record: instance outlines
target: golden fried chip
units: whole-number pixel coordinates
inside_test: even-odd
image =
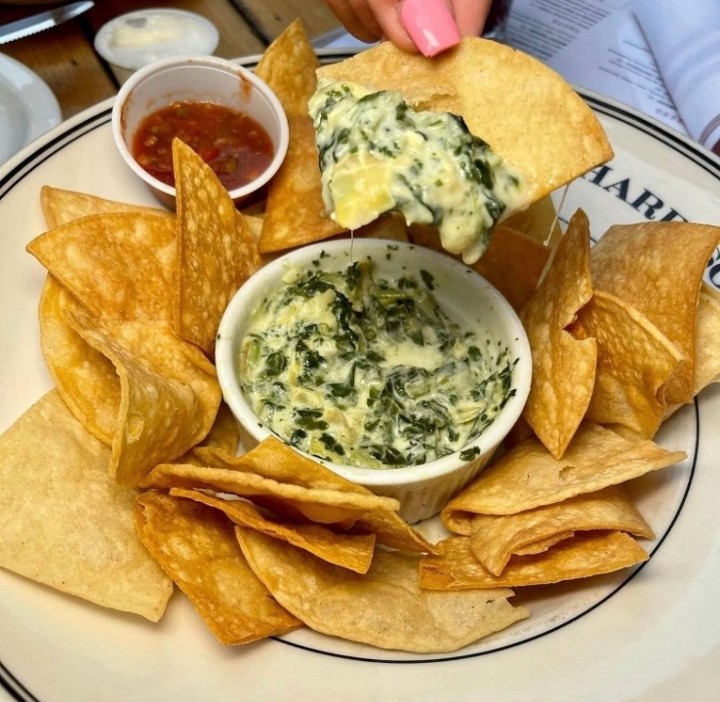
[[[392,498],[352,492],[345,492],[336,489],[309,488],[266,478],[255,474],[236,470],[179,464],[159,464],[144,477],[142,483],[143,487],[166,489],[177,487],[195,489],[207,489],[248,498],[255,503],[271,508],[279,514],[294,516],[302,516],[310,521],[322,524],[342,523],[360,518],[363,514],[376,510],[398,511],[399,502]]]
[[[167,293],[175,286],[176,254],[176,231],[173,217],[129,212],[92,215],[68,222],[37,237],[27,245],[27,250],[95,316],[108,319],[139,320],[172,320],[173,300]]]
[[[210,630],[221,643],[227,645],[244,644],[298,628],[302,624],[275,601],[250,569],[237,544],[231,522],[220,512],[190,500],[176,499],[156,493],[145,493],[138,497],[135,516],[137,532],[146,548],[189,599]]]
[[[41,205],[48,229],[51,229],[79,218],[95,214],[122,212],[141,213],[165,216],[173,220],[175,216],[158,208],[146,207],[128,203],[112,201],[85,193],[52,187],[44,184],[40,192]]]
[[[533,294],[537,286],[550,254],[550,249],[534,239],[505,225],[501,224],[495,228],[490,244],[484,254],[472,267],[502,293],[517,312],[521,310]]]
[[[541,550],[546,550],[548,541],[560,536],[564,539],[569,532],[588,531],[621,531],[646,538],[653,538],[653,531],[635,507],[622,486],[610,486],[599,491],[580,495],[560,502],[511,515],[477,515],[473,521],[473,532],[470,538],[470,547],[473,554],[491,574],[499,576],[514,554],[537,550],[539,541],[543,544]]]
[[[322,188],[314,130],[310,115],[292,115],[288,116],[290,134],[288,150],[284,161],[268,187],[266,211],[258,249],[263,253],[279,251],[322,240],[346,230],[327,216],[322,196]]]
[[[589,265],[590,252],[588,219],[580,209],[572,217],[566,233],[559,243],[545,278],[522,310],[520,315],[526,330],[532,353],[533,371],[530,393],[522,415],[555,459],[562,456],[584,416],[592,395],[596,373],[597,345],[594,339],[575,339],[568,330],[580,310],[592,297],[593,289]]]
[[[358,238],[374,238],[395,241],[409,241],[408,228],[403,216],[397,212],[391,211],[380,216],[371,222],[353,231],[353,237]]]
[[[239,430],[237,422],[229,407],[222,401],[214,422],[207,436],[182,456],[175,460],[179,463],[193,463],[197,465],[205,465],[201,452],[206,449],[214,449],[229,453],[235,453],[239,443]]]
[[[557,215],[557,211],[550,195],[546,195],[533,203],[527,209],[515,212],[502,222],[507,226],[523,233],[550,250],[554,250],[562,236],[562,232]]]
[[[512,606],[506,598],[512,593],[506,590],[453,593],[423,592],[418,586],[417,558],[394,552],[378,550],[368,574],[360,575],[324,562],[306,552],[250,529],[236,527],[237,538],[250,565],[278,602],[315,631],[384,648],[418,652],[436,652],[456,650],[530,615],[525,608]]]
[[[597,290],[588,304],[579,311],[577,321],[571,331],[576,338],[592,337],[597,340],[598,353],[595,383],[591,399],[584,420],[600,424],[621,424],[647,438],[653,438],[666,412],[665,388],[682,361],[681,353],[646,317],[616,296]]]
[[[501,292],[516,311],[520,310],[531,296],[535,289],[549,257],[550,249],[527,235],[504,224],[495,227],[488,247],[479,260],[470,266]],[[408,228],[409,238],[413,243],[445,253],[441,245],[437,229],[431,226],[414,224]],[[457,260],[461,260],[461,256],[454,256]]]
[[[545,539],[540,539],[519,547],[514,551],[513,555],[521,556],[524,555],[535,555],[546,551],[557,543],[574,536],[574,532],[570,531],[557,532],[552,536]]]
[[[490,40],[466,37],[459,46],[432,59],[400,50],[390,42],[385,42],[338,63],[321,67],[318,72],[319,77],[349,80],[379,90],[400,90],[409,102],[423,109],[452,112],[463,117],[472,133],[488,142],[491,148],[520,173],[527,189],[525,201],[517,206],[521,209],[610,158],[612,151],[600,122],[589,107],[560,75],[527,54]]]
[[[113,482],[108,475],[110,449],[88,434],[67,408],[56,390],[51,390],[17,420],[0,438],[0,566],[30,579],[102,606],[139,615],[153,621],[161,619],[172,592],[172,585],[146,551],[135,534],[132,517],[136,493]]]
[[[512,558],[500,576],[494,576],[477,560],[470,549],[470,539],[463,536],[452,536],[442,542],[443,550],[441,556],[428,556],[421,560],[419,578],[421,587],[433,590],[451,591],[498,587],[516,587],[556,583],[565,580],[578,579],[612,572],[637,565],[648,559],[648,554],[631,536],[622,532],[589,532],[563,541],[542,554]]]
[[[197,453],[209,466],[249,472],[272,480],[312,489],[327,489],[368,495],[372,494],[369,490],[340,476],[318,462],[300,454],[272,435],[260,443],[250,451],[240,456],[232,455],[216,450],[198,449]],[[356,517],[349,526],[360,532],[366,531],[376,535],[378,543],[398,550],[418,552],[433,552],[434,548],[420,533],[405,522],[395,510],[375,510]]]
[[[223,313],[230,299],[245,280],[260,267],[261,263],[256,243],[243,217],[239,216],[226,189],[210,167],[188,146],[176,138],[173,142],[173,162],[175,175],[178,236],[177,255],[177,295],[174,319],[177,331],[182,338],[195,344],[209,355],[213,354],[217,329]]]
[[[697,314],[695,346],[694,381],[694,394],[698,394],[703,389],[709,385],[720,381],[720,292],[704,283],[700,292]]]
[[[66,315],[72,327],[88,343],[112,362],[119,378],[118,395],[112,400],[112,389],[84,387],[89,397],[108,398],[117,409],[118,425],[112,443],[111,475],[121,484],[135,486],[146,472],[158,463],[170,460],[184,453],[207,435],[214,422],[221,399],[221,393],[214,368],[198,349],[180,339],[166,323],[100,321],[77,311]]]
[[[255,72],[268,83],[278,96],[287,114],[289,126],[289,145],[283,164],[268,186],[266,211],[258,249],[263,253],[270,253],[321,240],[345,230],[325,215],[317,151],[312,123],[308,113],[307,104],[316,87],[317,81],[315,72],[319,62],[300,20],[296,20],[267,48]]]
[[[307,114],[307,102],[315,90],[317,80],[314,72],[319,65],[317,56],[310,42],[300,19],[296,19],[269,45],[263,54],[255,70],[256,75],[266,82],[278,97],[287,115]]]
[[[613,431],[597,425],[582,424],[561,460],[554,459],[538,440],[530,439],[515,446],[482,472],[478,478],[449,502],[441,513],[443,521],[452,532],[470,534],[472,517],[477,514],[507,515],[562,501],[577,495],[593,492],[640,476],[648,472],[672,465],[686,458],[685,452],[667,450],[648,440],[621,436]]]
[[[682,222],[646,222],[638,224],[612,226],[602,237],[592,251],[591,268],[596,289],[615,295],[634,307],[654,324],[677,347],[683,358],[677,371],[668,383],[666,393],[668,403],[687,403],[692,399],[694,390],[694,350],[698,300],[704,272],[711,253],[720,240],[720,227]]]
[[[58,282],[48,273],[40,298],[39,315],[42,353],[48,369],[57,389],[68,407],[84,427],[97,439],[110,446],[118,424],[118,400],[120,392],[120,382],[112,362],[89,344],[73,329],[65,315],[65,311],[88,314],[86,309]]]
[[[239,499],[223,499],[195,490],[175,488],[170,490],[170,496],[191,499],[223,512],[234,524],[255,529],[271,537],[281,539],[316,556],[320,559],[362,574],[368,570],[372,561],[375,544],[375,535],[349,535],[336,532],[317,524],[303,524],[283,522],[265,515],[255,506],[247,501]]]

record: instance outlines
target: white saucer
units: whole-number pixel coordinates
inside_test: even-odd
[[[4,162],[24,146],[60,123],[62,119],[61,111],[57,99],[45,82],[36,74],[21,63],[0,53],[0,164]]]
[[[217,27],[204,16],[183,10],[164,8],[139,10],[120,15],[101,27],[95,38],[94,46],[99,55],[110,63],[118,67],[130,70],[136,70],[154,61],[181,55],[211,55],[215,50],[219,41],[219,33]]]

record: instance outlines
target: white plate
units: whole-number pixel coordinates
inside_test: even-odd
[[[0,165],[23,147],[61,122],[61,111],[55,96],[43,80],[23,64],[5,55],[0,54]]]
[[[453,654],[422,656],[377,650],[304,631],[241,648],[223,648],[213,639],[182,595],[175,595],[162,622],[156,625],[93,606],[0,571],[0,683],[11,700],[98,702],[123,699],[144,701],[327,700],[479,700],[577,702],[709,700],[717,696],[720,665],[720,512],[719,508],[720,387],[707,389],[696,403],[683,409],[666,424],[658,438],[663,445],[688,451],[688,461],[634,483],[640,507],[659,537],[647,546],[653,557],[638,571],[545,588],[518,595],[531,606],[532,618],[478,644]],[[112,101],[107,101],[53,130],[0,171],[0,344],[1,432],[50,387],[38,344],[37,307],[44,272],[23,246],[44,228],[38,194],[43,183],[143,204],[154,204],[148,192],[124,165],[113,146],[109,122]],[[595,238],[610,224],[676,215],[720,225],[720,161],[691,142],[618,105],[587,95],[607,130],[617,155],[610,165],[571,185],[561,211],[564,220],[580,205],[588,212]],[[720,275],[717,251],[708,267],[708,279]]]

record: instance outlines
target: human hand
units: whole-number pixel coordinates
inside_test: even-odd
[[[419,51],[428,56],[433,56],[458,43],[461,36],[479,36],[490,9],[491,0],[325,0],[329,7],[351,34],[362,41],[371,42],[386,38],[403,50],[414,52]]]

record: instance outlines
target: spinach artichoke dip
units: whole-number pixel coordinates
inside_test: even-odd
[[[370,222],[386,211],[399,209],[408,224],[419,223],[433,225],[438,229],[443,249],[461,255],[466,264],[473,264],[488,246],[492,228],[508,207],[515,208],[522,202],[522,181],[483,140],[471,134],[462,118],[453,114],[413,110],[398,91],[372,92],[356,83],[322,80],[309,102],[309,111],[314,123],[325,206],[335,221],[351,231]]]
[[[373,468],[393,468],[421,464],[461,449],[485,430],[514,392],[511,385],[514,360],[506,347],[494,340],[459,327],[439,306],[432,293],[436,283],[426,270],[417,277],[403,274],[395,280],[375,279],[370,257],[337,270],[324,270],[316,260],[310,270],[288,269],[281,288],[262,300],[255,311],[239,350],[239,373],[241,388],[249,405],[265,426],[298,449],[334,463]],[[469,461],[476,453],[468,449],[460,457]],[[388,247],[388,257],[395,247]]]

